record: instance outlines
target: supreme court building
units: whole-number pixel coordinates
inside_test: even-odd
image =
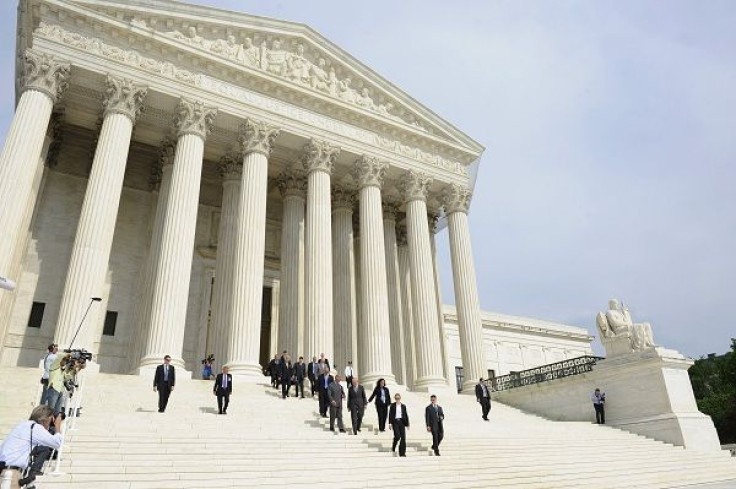
[[[198,372],[200,359],[211,352],[236,375],[259,377],[270,356],[283,349],[306,358],[323,353],[341,368],[351,359],[365,383],[382,377],[420,391],[448,385],[454,367],[462,364],[466,389],[493,369],[502,372],[503,343],[495,346],[480,310],[468,225],[473,182],[469,170],[478,162],[484,147],[307,26],[164,0],[21,0],[19,5],[15,112],[0,158],[0,274],[18,282],[15,292],[0,294],[0,351],[3,365],[34,365],[51,340],[68,347],[88,306],[90,311],[73,345],[91,350],[104,372],[134,372],[160,363],[166,353],[175,365]],[[517,333],[540,337],[538,364],[590,352],[590,336],[578,328],[520,322]],[[443,310],[439,287],[435,233],[447,226],[457,309]]]

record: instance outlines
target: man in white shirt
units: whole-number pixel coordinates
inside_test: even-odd
[[[34,481],[37,475],[41,475],[43,465],[50,457],[53,449],[59,449],[62,442],[61,432],[62,415],[53,416],[53,409],[49,406],[43,405],[34,408],[28,421],[21,422],[9,433],[0,447],[0,465],[4,466],[6,470],[14,470],[21,472],[27,468],[31,454],[35,457],[27,476],[17,482],[19,486],[33,487],[28,485]],[[47,431],[53,421],[57,433],[53,435]],[[14,478],[18,475],[14,474]]]
[[[40,402],[41,406],[42,405],[47,403],[47,398],[50,370],[51,366],[56,358],[58,351],[58,347],[55,343],[48,346],[48,351],[44,359],[44,370],[41,381],[43,385],[42,396]]]
[[[346,383],[348,387],[352,386],[352,380],[355,375],[355,372],[352,365],[352,361],[348,361],[347,364],[346,368],[344,369],[344,373],[346,381]]]

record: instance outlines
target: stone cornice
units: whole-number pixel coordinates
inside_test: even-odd
[[[239,181],[242,174],[242,161],[236,154],[228,153],[221,157],[218,163],[218,171],[222,177],[224,182],[233,181]]]
[[[253,152],[260,153],[268,157],[272,151],[275,140],[280,133],[280,130],[266,123],[251,119],[247,119],[240,127],[239,141],[241,145],[243,154],[246,155]]]
[[[70,65],[52,56],[27,49],[24,55],[24,69],[22,86],[24,91],[29,89],[38,91],[43,93],[50,97],[54,103],[58,102],[64,92],[68,87],[68,80],[70,76]]]
[[[142,108],[143,101],[147,93],[147,88],[143,86],[136,84],[131,80],[112,75],[108,75],[106,79],[106,86],[105,97],[103,101],[104,113],[105,118],[108,114],[117,113],[124,115],[130,119],[132,123],[135,123],[136,119]]]
[[[345,188],[337,186],[333,186],[331,190],[331,198],[333,211],[339,209],[348,210],[352,213],[356,200],[356,196],[354,192]]]
[[[197,135],[205,141],[210,131],[215,117],[217,113],[217,109],[213,107],[209,107],[198,101],[191,101],[181,98],[177,110],[178,113],[175,119],[175,126],[177,133],[177,138],[188,134]]]
[[[354,162],[352,174],[360,189],[361,188],[371,186],[381,187],[387,170],[389,165],[388,164],[373,157],[362,155]]]
[[[433,181],[433,179],[428,175],[424,173],[411,170],[404,175],[401,179],[398,186],[400,191],[406,202],[417,200],[426,201],[429,188]]]
[[[469,208],[472,197],[472,192],[467,187],[455,184],[453,184],[448,186],[443,190],[441,200],[446,214],[448,215],[457,212],[467,213]]]
[[[301,172],[298,172],[290,169],[281,173],[276,180],[276,184],[281,194],[282,198],[294,197],[298,197],[302,199],[306,199],[306,180]]]
[[[313,139],[304,147],[303,165],[305,170],[308,174],[314,171],[322,171],[331,174],[334,163],[341,149],[324,141],[320,141]]]

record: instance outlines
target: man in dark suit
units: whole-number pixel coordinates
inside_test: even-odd
[[[395,402],[390,405],[389,412],[389,427],[394,433],[392,449],[395,456],[397,443],[399,444],[399,457],[406,457],[406,431],[409,427],[409,419],[405,404],[401,404],[401,397],[398,393],[394,395]]]
[[[384,433],[385,429],[386,421],[388,414],[388,409],[390,402],[390,394],[389,390],[385,385],[385,379],[379,379],[375,388],[372,394],[368,400],[368,402],[372,402],[375,397],[375,405],[378,417],[379,425],[379,431]]]
[[[490,411],[491,407],[491,396],[490,389],[484,379],[481,377],[479,382],[475,387],[475,392],[477,400],[482,406],[482,418],[486,421],[488,421],[488,415]]]
[[[443,423],[444,419],[444,413],[442,407],[437,404],[437,398],[435,394],[430,396],[431,403],[425,408],[425,423],[427,427],[427,431],[431,432],[433,441],[432,448],[436,456],[440,456],[439,447],[444,435]]]
[[[213,393],[217,396],[218,408],[219,414],[227,414],[227,410],[229,403],[229,398],[232,391],[232,376],[229,372],[229,367],[224,366],[221,373],[217,375],[213,389]]]
[[[320,374],[320,366],[315,355],[310,362],[307,367],[307,374],[310,381],[311,394],[314,398],[315,392],[319,392],[319,386],[317,382],[317,379]]]
[[[284,354],[280,359],[279,370],[279,375],[281,383],[282,398],[284,399],[289,396],[289,390],[291,385],[292,371],[292,365],[291,360],[288,354],[285,351]]]
[[[306,366],[304,363],[304,359],[300,356],[297,363],[294,366],[293,371],[293,375],[295,380],[295,384],[296,396],[299,397],[301,390],[301,396],[300,398],[304,399],[304,380],[306,376],[307,371]]]
[[[275,354],[273,359],[269,362],[268,366],[269,372],[271,379],[271,384],[273,388],[278,388],[278,384],[280,364],[280,360],[278,354]]]
[[[328,389],[329,385],[334,382],[333,376],[329,374],[329,370],[325,367],[321,374],[319,375],[317,380],[319,392],[319,409],[321,417],[327,417],[327,410],[330,404],[329,402]]]
[[[347,408],[351,415],[352,426],[354,435],[361,431],[361,426],[365,408],[368,403],[363,385],[359,385],[359,378],[356,376],[352,376],[352,385],[348,387],[348,401]]]
[[[170,393],[174,390],[175,382],[175,370],[173,365],[170,365],[171,357],[167,354],[164,358],[164,363],[158,366],[155,373],[153,385],[154,392],[158,391],[159,398],[158,409],[158,413],[163,413],[167,406]]]

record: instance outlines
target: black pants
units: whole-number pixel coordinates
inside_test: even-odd
[[[272,373],[274,374],[271,374],[271,383],[272,387],[277,388],[278,386],[278,378],[276,373]]]
[[[379,430],[381,432],[385,431],[385,427],[388,414],[388,406],[384,404],[376,404],[377,416],[378,414]]]
[[[317,390],[317,386],[316,379],[312,377],[309,377],[311,394],[312,396],[312,398]]]
[[[319,389],[319,411],[322,416],[327,416],[327,410],[330,404],[329,401],[328,394],[326,389]]]
[[[444,436],[443,422],[442,424],[441,422],[437,424],[437,427],[432,429],[431,431],[433,442],[432,448],[436,453],[439,449],[439,446]]]
[[[160,412],[164,412],[167,406],[171,390],[171,387],[167,384],[163,384],[157,387],[159,397],[158,410]]]
[[[229,405],[229,394],[226,390],[218,389],[216,394],[217,398],[218,406],[218,412],[221,414],[226,413]]]
[[[397,442],[399,446],[399,456],[405,456],[406,452],[406,429],[403,420],[398,420],[398,419],[394,421],[393,425],[394,439],[393,437],[392,451],[396,450]]]
[[[605,424],[605,420],[604,405],[602,404],[595,404],[594,402],[594,407],[596,415],[596,423],[599,424]]]
[[[281,379],[281,384],[282,398],[290,397],[289,396],[290,381],[287,379]]]
[[[351,424],[352,422],[353,433],[357,433],[357,431],[361,429],[364,412],[364,408],[353,407],[350,411],[351,415]]]
[[[34,475],[39,474],[42,470],[43,466],[49,459],[53,451],[50,447],[38,445],[39,446],[34,447],[30,453],[34,458],[29,471],[29,475]]]
[[[490,398],[486,398],[482,397],[481,396],[480,401],[482,408],[482,416],[484,420],[488,420],[488,415],[491,409],[491,402]]]
[[[301,392],[301,397],[304,398],[304,379],[302,378],[296,380],[294,386],[295,384],[295,389],[296,393],[295,396],[298,397],[300,396],[300,390]]]

